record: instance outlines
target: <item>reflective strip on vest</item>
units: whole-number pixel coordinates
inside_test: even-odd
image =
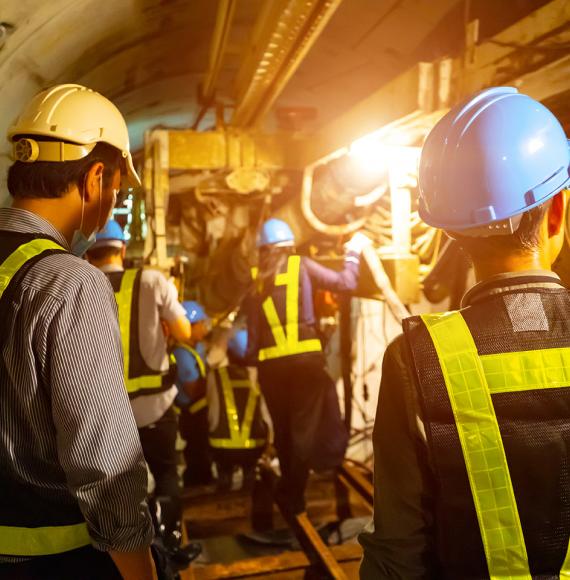
[[[63,247],[55,242],[45,239],[36,239],[22,245],[6,258],[4,262],[0,265],[0,299],[13,277],[27,262],[45,251],[52,250],[60,250],[65,251]]]
[[[301,257],[297,255],[288,257],[287,272],[276,275],[275,286],[286,286],[286,310],[285,315],[286,321],[285,328],[281,323],[272,297],[268,296],[264,301],[262,306],[275,342],[275,346],[260,349],[258,355],[259,361],[273,359],[298,354],[313,352],[320,352],[322,348],[320,340],[316,339],[299,340],[299,297],[300,289],[299,284]],[[252,269],[252,276],[256,278],[256,271]]]
[[[421,316],[433,341],[442,371],[454,416],[465,462],[478,520],[490,577],[492,580],[504,579],[531,580],[526,548],[512,484],[500,432],[484,370],[471,334],[460,312]]]
[[[199,412],[207,407],[207,401],[206,397],[203,397],[191,405],[190,404],[189,411],[191,414],[195,414]]]
[[[86,524],[82,522],[77,524],[56,526],[38,527],[32,528],[0,525],[0,553],[15,556],[38,556],[56,554],[79,548],[91,543]],[[17,272],[30,260],[47,250],[58,250],[65,251],[62,246],[50,240],[42,239],[37,239],[22,245],[11,254],[0,266],[0,298]]]
[[[144,389],[156,389],[161,387],[163,378],[162,374],[155,374],[142,376],[134,378],[129,378],[130,354],[130,337],[131,319],[133,303],[133,290],[137,274],[137,270],[132,269],[126,271],[122,277],[120,289],[115,294],[118,310],[119,323],[123,348],[124,377],[127,393],[132,394]]]
[[[197,350],[185,344],[177,344],[175,348],[181,348],[187,350],[194,358],[198,366],[201,378],[205,378],[206,374],[206,368],[205,364]],[[195,414],[207,407],[207,400],[205,396],[197,401],[190,405],[189,410],[190,414]]]
[[[250,435],[257,403],[260,396],[259,390],[256,385],[252,384],[250,380],[232,380],[229,375],[227,367],[222,367],[217,371],[220,378],[228,422],[230,438],[210,438],[210,445],[215,448],[232,449],[251,449],[260,447],[265,445],[265,439],[251,439]],[[233,389],[236,388],[245,388],[249,389],[249,393],[242,425],[239,425],[239,417],[237,409]]]
[[[57,554],[76,549],[90,544],[90,538],[87,530],[87,526],[84,522],[78,524],[32,528],[5,526],[0,526],[0,553],[15,556],[39,556]]]

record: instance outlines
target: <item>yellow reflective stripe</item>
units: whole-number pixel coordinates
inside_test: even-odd
[[[570,544],[569,544],[564,562],[563,563],[560,573],[560,578],[570,578]]]
[[[257,400],[260,395],[257,387],[252,385],[249,380],[241,380],[231,381],[227,367],[221,367],[218,371],[223,392],[229,430],[229,438],[210,438],[210,442],[211,446],[216,448],[237,449],[246,449],[258,447],[265,444],[265,440],[259,439],[251,439],[250,436]],[[235,388],[249,388],[249,393],[243,422],[240,428],[239,422],[239,418],[233,390]]]
[[[197,401],[190,406],[189,410],[191,414],[195,414],[207,407],[207,401],[205,397],[203,397]]]
[[[204,378],[206,375],[206,368],[205,364],[200,355],[196,350],[188,345],[184,344],[177,344],[175,348],[181,348],[186,350],[192,354],[196,361],[198,366],[201,377]]]
[[[50,240],[42,239],[37,239],[22,245],[9,255],[0,266],[0,299],[13,277],[28,261],[45,251],[50,250],[65,250],[62,246]]]
[[[299,340],[299,282],[301,257],[297,255],[288,257],[287,272],[276,275],[275,286],[286,286],[286,322],[284,328],[281,323],[272,297],[267,297],[262,306],[275,342],[275,346],[259,349],[258,359],[262,361],[291,355],[312,352],[320,352],[322,348],[320,339]]]
[[[452,312],[440,315],[422,315],[437,352],[455,419],[474,502],[491,579],[506,579],[531,580],[525,543],[507,462],[498,424],[482,365],[471,334],[460,312]]]
[[[570,387],[570,348],[555,348],[553,349],[546,349],[488,355],[484,355],[480,357],[491,393],[515,392],[528,390],[566,387]]]
[[[80,524],[31,528],[22,527],[0,526],[0,554],[15,556],[37,556],[57,554],[76,549],[90,544],[90,539],[85,522]]]
[[[115,293],[115,296],[118,308],[118,315],[123,351],[123,355],[124,377],[126,389],[128,393],[134,393],[142,389],[153,389],[162,387],[162,374],[157,374],[149,375],[133,378],[129,378],[130,354],[130,332],[133,297],[134,286],[137,274],[137,269],[131,269],[125,271],[121,281],[121,285],[119,291]]]
[[[261,447],[265,445],[266,441],[263,439],[249,439],[245,441],[238,446],[232,440],[226,439],[210,438],[210,443],[211,447],[217,448],[228,449],[251,449]]]

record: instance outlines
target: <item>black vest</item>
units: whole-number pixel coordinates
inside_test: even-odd
[[[533,578],[557,578],[567,551],[570,534],[570,388],[565,387],[511,392],[493,393],[491,397],[504,447],[527,551],[530,571]],[[480,579],[489,577],[484,550],[462,450],[452,409],[436,351],[426,326],[418,316],[404,320],[404,330],[414,365],[417,389],[426,431],[430,457],[436,476],[435,532],[438,556],[442,568],[438,578]],[[519,323],[519,331],[515,332],[502,294],[491,297],[461,311],[473,337],[479,356],[565,347],[570,347],[570,292],[562,288],[558,289],[528,289],[509,293],[521,296],[534,294],[543,306],[546,317],[544,324],[548,330],[524,330],[524,323]]]
[[[124,349],[129,349],[129,358],[127,380],[146,376],[157,375],[163,376],[159,387],[151,388],[143,388],[132,392],[128,392],[129,398],[133,399],[143,395],[149,395],[167,391],[174,383],[174,378],[175,368],[164,372],[159,370],[151,369],[145,362],[140,350],[139,327],[139,317],[140,289],[142,270],[138,270],[136,276],[133,289],[130,317],[130,338],[129,345],[122,344]],[[109,280],[115,293],[119,292],[125,271],[105,273]]]
[[[274,285],[268,295],[254,294],[254,305],[259,323],[258,343],[258,356],[260,361],[323,351],[314,324],[303,319],[304,301],[303,282],[305,278],[303,258],[292,254],[283,264],[276,276]],[[287,339],[292,324],[292,320],[296,320],[296,331],[297,336],[296,347],[291,348],[287,347],[284,352],[269,354],[266,358],[262,355],[263,351],[269,352],[277,346],[275,328],[278,324]],[[264,308],[264,301],[272,300],[278,319],[270,320]],[[280,283],[280,277],[290,277],[286,283]],[[289,299],[293,298],[294,305]]]
[[[11,476],[8,466],[0,466],[0,525],[31,528],[77,524],[84,521],[76,500],[68,493],[50,492],[25,483]],[[42,258],[57,253],[66,253],[61,250],[46,250],[30,260],[13,276],[0,300],[0,350],[3,350],[3,337],[9,334],[5,331],[13,324],[14,317],[13,300],[18,295],[21,282],[32,267]],[[60,243],[47,236],[35,234],[23,234],[5,231],[0,231],[0,264],[22,245],[37,239],[44,239]],[[48,466],[58,484],[63,488],[67,485],[65,473],[60,466]],[[11,380],[3,361],[3,356],[0,356],[0,393]]]

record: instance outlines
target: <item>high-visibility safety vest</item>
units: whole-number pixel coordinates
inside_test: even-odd
[[[12,478],[4,467],[0,473],[0,555],[31,557],[62,553],[88,545],[90,541],[88,532],[77,502],[71,498],[68,504],[41,496],[31,487]],[[18,284],[29,269],[39,260],[48,255],[67,252],[55,240],[10,232],[0,232],[0,304],[2,313],[0,317],[0,333],[3,322],[8,319],[3,312],[10,299],[17,291]],[[9,379],[3,369],[0,360],[0,383]]]
[[[322,346],[314,328],[300,319],[300,314],[302,310],[302,285],[301,281],[302,261],[300,256],[294,255],[288,257],[284,270],[276,275],[273,290],[261,303],[263,314],[260,318],[258,361],[264,361],[289,356],[322,351]],[[252,273],[253,278],[257,278],[257,269],[253,268]]]
[[[123,271],[106,273],[112,285],[117,303],[119,323],[123,348],[124,366],[124,377],[126,389],[130,399],[143,395],[155,394],[169,389],[173,384],[171,374],[167,371],[160,371],[149,367],[144,360],[141,353],[139,339],[139,309],[141,270],[130,269]]]
[[[204,383],[206,376],[206,367],[205,363],[200,355],[197,350],[185,344],[177,344],[175,348],[180,348],[184,349],[190,353],[194,358],[198,367],[200,375],[200,380]],[[192,414],[195,414],[207,408],[207,400],[205,395],[199,399],[191,404],[188,411]]]
[[[570,578],[570,469],[568,451],[570,440],[570,324],[570,294],[561,288],[544,307],[545,313],[535,332],[514,330],[501,295],[462,311],[413,317],[404,321],[404,330],[413,361],[431,461],[437,480],[435,527],[442,578],[497,579]]]
[[[266,430],[261,416],[260,401],[261,394],[258,385],[251,381],[247,368],[234,365],[213,369],[219,403],[220,414],[217,427],[210,435],[210,444],[213,448],[224,449],[253,449],[263,447],[266,442]]]

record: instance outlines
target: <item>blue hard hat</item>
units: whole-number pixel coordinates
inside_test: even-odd
[[[545,202],[569,184],[570,149],[562,127],[554,115],[542,104],[510,87],[495,87],[479,92],[467,101],[448,112],[435,126],[429,134],[421,152],[419,172],[420,201],[419,206],[420,217],[429,225],[452,231],[472,230],[472,235],[494,235],[488,224],[513,218]]]
[[[189,321],[193,324],[202,321],[209,319],[203,306],[195,301],[185,301],[181,303],[186,312],[186,315]]]
[[[263,225],[257,241],[257,247],[260,247],[268,245],[285,246],[294,246],[294,235],[289,225],[285,222],[275,218],[273,218],[266,221]]]
[[[236,359],[241,360],[245,358],[247,350],[248,336],[247,330],[242,329],[235,332],[228,342],[228,353]]]
[[[102,230],[96,234],[96,241],[92,248],[108,246],[121,247],[126,243],[123,230],[119,223],[115,219],[110,219]]]

